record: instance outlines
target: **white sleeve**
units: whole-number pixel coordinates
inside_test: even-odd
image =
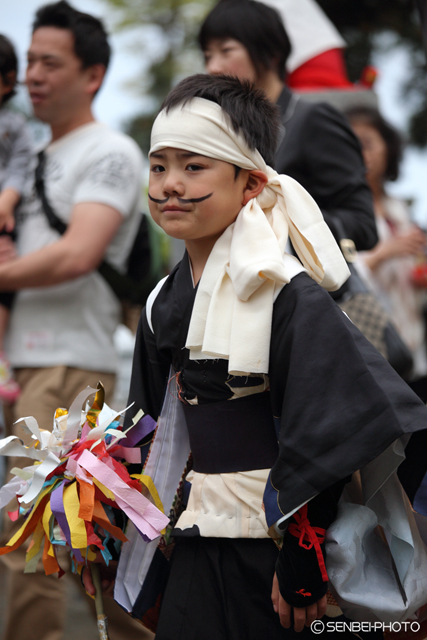
[[[105,204],[117,210],[126,218],[134,210],[139,200],[142,169],[142,154],[137,145],[130,138],[121,135],[109,138],[92,150],[85,159],[77,186],[73,196],[73,205],[88,202],[93,202]]]

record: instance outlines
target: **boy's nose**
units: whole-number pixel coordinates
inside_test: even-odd
[[[168,172],[163,182],[163,191],[165,195],[172,196],[174,195],[181,196],[185,193],[185,188],[179,176],[174,172]]]

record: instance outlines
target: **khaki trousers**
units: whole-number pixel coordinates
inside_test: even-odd
[[[36,574],[24,574],[25,550],[21,548],[1,558],[8,569],[8,603],[3,640],[62,640],[64,636],[64,624],[67,602],[67,580],[76,579],[72,574],[68,573],[58,580],[57,576],[45,576],[42,566]],[[10,427],[14,420],[27,416],[35,416],[41,429],[52,429],[54,413],[57,407],[69,408],[76,395],[87,386],[96,387],[99,380],[104,384],[107,403],[111,402],[116,375],[110,373],[96,372],[62,366],[47,368],[34,368],[16,369],[15,376],[21,387],[22,393],[15,405],[10,408],[9,431],[8,435],[13,432],[22,437],[17,426]],[[153,639],[154,635],[129,616],[110,598],[105,598],[104,602],[108,623],[110,640],[136,640]],[[13,527],[8,519],[2,537],[2,547],[13,534]],[[93,616],[96,616],[92,599],[86,595],[80,584],[81,598],[86,600]],[[28,459],[11,460],[9,466],[28,466]],[[96,628],[96,622],[88,615],[88,624]],[[64,560],[59,561],[64,565]]]

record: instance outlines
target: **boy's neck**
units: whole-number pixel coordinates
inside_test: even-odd
[[[186,240],[185,243],[190,262],[193,278],[194,287],[196,286],[202,276],[206,263],[213,248],[216,242],[217,238],[208,238],[201,241],[200,239],[196,241]]]

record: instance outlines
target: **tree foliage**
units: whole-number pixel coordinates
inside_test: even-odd
[[[146,153],[149,145],[149,134],[153,120],[164,98],[178,79],[201,70],[201,57],[196,45],[196,37],[199,26],[213,3],[212,0],[142,0],[104,0],[111,8],[116,21],[116,30],[129,30],[130,34],[138,27],[138,39],[137,50],[142,59],[149,60],[148,66],[142,69],[139,83],[143,88],[145,94],[151,98],[150,105],[145,112],[128,123],[127,130]],[[130,35],[130,40],[136,40]]]
[[[374,52],[384,46],[402,46],[407,49],[411,62],[411,68],[400,93],[415,105],[408,124],[408,136],[411,142],[420,147],[427,146],[427,65],[420,24],[420,18],[414,0],[357,0],[357,2],[342,2],[342,0],[316,0],[340,32],[348,44],[345,54],[350,80],[357,81],[364,67],[371,64]],[[393,35],[392,44],[383,45],[384,40],[377,37],[386,32]]]
[[[126,0],[103,0],[112,8],[116,18],[116,27],[121,30],[133,28],[137,25],[146,29],[139,32],[139,51],[142,58],[151,60],[140,81],[146,95],[151,97],[150,109],[129,123],[128,131],[147,152],[149,141],[149,133],[154,116],[164,98],[176,80],[201,69],[201,58],[195,43],[198,28],[209,9],[215,4],[214,0]],[[411,59],[411,70],[402,89],[403,95],[410,96],[415,106],[408,125],[411,141],[421,147],[427,145],[427,87],[426,58],[423,49],[419,17],[413,0],[359,0],[351,2],[340,0],[316,0],[349,44],[345,54],[350,79],[354,82],[358,80],[364,67],[371,64],[374,52],[385,45],[379,36],[384,33],[393,34],[393,46],[404,46],[409,52]]]

